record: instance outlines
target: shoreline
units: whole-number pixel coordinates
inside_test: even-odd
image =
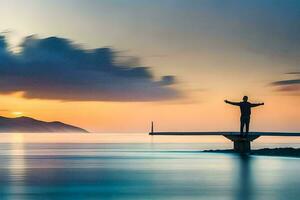
[[[252,149],[249,155],[270,156],[274,156],[289,157],[293,157],[300,158],[300,148],[296,148],[288,147],[286,148],[270,148],[256,149]],[[210,153],[232,153],[239,154],[234,151],[235,150],[230,149],[227,149],[223,150],[204,150],[201,152]]]

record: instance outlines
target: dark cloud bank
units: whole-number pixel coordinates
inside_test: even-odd
[[[288,75],[294,75],[299,77],[297,78],[284,80],[276,81],[272,82],[271,85],[277,88],[278,91],[284,92],[288,92],[293,93],[300,94],[300,72],[289,72]]]
[[[40,39],[34,36],[26,37],[21,45],[21,51],[18,53],[9,52],[5,36],[0,36],[0,93],[10,93],[20,91],[24,91],[24,98],[32,98],[74,101],[151,101],[173,99],[181,96],[180,92],[173,87],[176,79],[172,76],[163,76],[159,80],[155,80],[153,75],[147,67],[133,65],[129,62],[117,63],[117,56],[114,50],[110,48],[101,48],[86,50],[67,39],[55,37]]]

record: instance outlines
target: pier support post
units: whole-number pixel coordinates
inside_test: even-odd
[[[236,141],[232,142],[234,143],[234,151],[242,153],[249,153],[251,150],[251,146],[250,141]]]
[[[232,136],[228,135],[224,135],[224,137],[225,137],[233,142],[233,147],[234,151],[238,152],[239,153],[249,153],[251,150],[251,145],[250,143],[254,140],[258,138],[260,136],[253,136],[249,135],[245,136],[233,135]]]

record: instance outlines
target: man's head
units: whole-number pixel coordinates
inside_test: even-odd
[[[247,102],[248,100],[248,96],[244,96],[243,99],[244,102]]]

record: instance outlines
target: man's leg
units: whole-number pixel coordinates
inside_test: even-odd
[[[250,119],[250,118],[251,117],[247,118],[245,124],[246,122],[246,133],[250,132],[249,131]]]
[[[240,120],[240,131],[241,135],[243,135],[243,131],[245,123],[244,122],[243,117],[241,117]]]

